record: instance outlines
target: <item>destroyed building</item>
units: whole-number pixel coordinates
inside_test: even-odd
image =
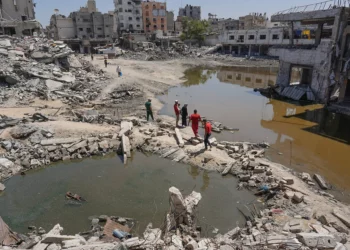
[[[175,30],[174,12],[172,11],[168,11],[166,12],[167,16],[167,31],[170,32],[174,32]]]
[[[116,17],[115,16],[119,35],[120,34],[125,33],[143,33],[144,28],[143,26],[142,13],[142,9],[141,0],[114,0]]]
[[[158,30],[165,32],[167,31],[167,21],[166,4],[165,2],[147,1],[146,2],[142,2],[142,8],[143,24],[143,28],[146,33],[150,33],[154,32]]]
[[[278,13],[272,16],[272,22],[289,22],[289,40],[288,44],[276,46],[269,49],[269,55],[278,57],[280,61],[279,73],[277,79],[277,83],[280,87],[277,90],[281,95],[295,100],[305,98],[309,100],[324,103],[334,100],[347,106],[346,102],[350,97],[350,87],[348,87],[349,69],[348,65],[350,60],[349,49],[350,40],[347,38],[350,33],[350,28],[348,25],[350,9],[341,4],[334,6],[333,1],[331,6],[324,4],[318,7],[319,10],[300,8],[295,8]],[[317,25],[317,28],[313,44],[307,45],[296,45],[297,41],[293,32],[293,27],[295,22],[300,22],[306,25]],[[295,82],[290,79],[293,72],[300,72],[299,80]]]
[[[201,20],[201,7],[199,6],[195,6],[189,5],[187,4],[184,8],[180,8],[179,11],[179,17],[187,17],[191,19],[197,20]]]
[[[82,7],[79,11],[72,12],[68,17],[59,14],[55,14],[51,17],[49,29],[49,37],[56,40],[61,40],[68,44],[73,50],[82,53],[91,53],[93,48],[111,43],[116,37],[117,32],[114,26],[114,16],[110,13],[102,13],[97,11],[95,0],[88,0],[86,7]]]
[[[14,35],[18,36],[27,35],[33,35],[34,32],[39,33],[41,28],[40,22],[35,21],[35,11],[34,9],[35,5],[32,1],[24,0],[15,0],[17,1],[9,0],[2,0],[0,3],[0,18],[1,16],[0,25],[0,34],[5,35]]]
[[[259,28],[264,28],[266,27],[267,19],[266,13],[262,14],[263,13],[251,13],[248,15],[239,17],[239,29],[242,30],[247,30]]]

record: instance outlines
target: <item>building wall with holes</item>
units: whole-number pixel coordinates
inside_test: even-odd
[[[2,0],[2,6],[1,10],[2,18],[10,20],[21,20],[19,21],[26,20],[30,20],[35,19],[35,14],[33,0]]]
[[[142,9],[141,0],[114,0],[115,7],[115,11],[116,15],[115,15],[117,26],[118,24],[118,32],[123,33],[139,33],[143,32],[144,27],[143,26],[142,13]]]
[[[166,33],[167,29],[167,18],[166,7],[166,3],[160,2],[156,2],[148,1],[146,2],[142,2],[142,6],[143,20],[144,31],[147,33],[152,33],[155,31],[160,30]]]

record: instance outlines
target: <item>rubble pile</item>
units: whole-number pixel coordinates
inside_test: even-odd
[[[0,180],[8,178],[15,174],[39,167],[47,165],[53,162],[62,161],[73,159],[80,159],[84,157],[89,157],[93,155],[102,155],[111,152],[119,152],[121,143],[118,134],[113,134],[109,133],[105,134],[90,134],[79,138],[73,137],[61,138],[55,136],[55,131],[44,129],[34,125],[22,124],[11,129],[10,133],[13,139],[5,140],[0,140],[0,145],[6,151],[0,157]]]
[[[0,38],[0,104],[5,105],[8,100],[9,105],[27,105],[32,102],[34,98],[38,97],[48,100],[61,99],[66,103],[76,103],[89,101],[95,99],[100,91],[102,83],[109,79],[102,70],[97,70],[89,63],[84,61],[82,57],[76,57],[73,52],[67,45],[60,41],[54,41],[43,38],[28,37],[22,38],[17,38],[2,36]]]
[[[116,88],[110,93],[110,97],[114,102],[117,101],[124,101],[143,96],[143,93],[141,89],[140,89],[135,85],[128,85],[122,84]]]

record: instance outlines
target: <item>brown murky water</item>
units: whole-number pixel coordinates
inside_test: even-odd
[[[318,173],[326,177],[328,181],[339,189],[347,192],[333,192],[337,197],[343,200],[350,200],[349,194],[350,188],[350,165],[347,155],[350,151],[350,118],[348,117],[328,112],[322,105],[311,105],[282,101],[267,98],[252,90],[256,88],[263,88],[275,83],[278,69],[266,67],[255,68],[243,67],[225,68],[215,70],[195,69],[186,71],[186,81],[182,86],[170,89],[168,94],[159,98],[166,104],[160,113],[173,115],[172,105],[176,98],[182,104],[188,103],[190,114],[196,108],[201,115],[220,122],[229,127],[238,128],[239,132],[233,133],[225,132],[213,135],[221,140],[252,141],[256,142],[266,141],[272,145],[268,153],[268,157],[275,161],[291,167],[301,172]]]

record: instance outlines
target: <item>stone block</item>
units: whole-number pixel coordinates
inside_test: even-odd
[[[291,185],[294,184],[294,179],[289,177],[284,177],[283,180],[286,181],[287,185]]]
[[[245,182],[249,181],[250,179],[250,175],[240,175],[239,178],[240,181]]]
[[[321,188],[322,189],[326,190],[328,189],[328,185],[322,176],[318,174],[316,174],[315,173],[314,178]]]
[[[349,228],[350,228],[350,216],[348,215],[343,214],[343,213],[336,209],[334,209],[332,213],[335,217],[336,217],[342,222]]]
[[[293,233],[301,233],[302,231],[301,225],[300,224],[298,225],[290,226],[289,229],[290,232]]]
[[[296,235],[300,242],[301,242],[308,247],[312,248],[323,249],[332,249],[336,247],[337,243],[334,237],[335,236],[325,234],[311,233],[300,233]]]
[[[264,173],[265,171],[265,167],[263,166],[258,166],[254,167],[254,168],[253,172],[256,173]]]
[[[292,199],[293,198],[295,193],[291,191],[286,191],[284,195],[285,198],[288,199]]]
[[[323,225],[311,224],[311,226],[314,230],[316,232],[322,234],[329,234],[329,231],[323,227],[321,226]]]
[[[295,194],[294,192],[293,201],[297,203],[301,203],[303,201],[304,195],[298,192],[296,192]]]
[[[217,147],[219,149],[224,150],[225,149],[225,145],[221,144],[217,144],[216,148]]]
[[[5,190],[6,188],[4,184],[0,183],[0,192]]]
[[[305,172],[301,174],[301,176],[302,180],[307,181],[305,182],[310,181],[312,180],[310,174],[309,173],[305,173]]]

